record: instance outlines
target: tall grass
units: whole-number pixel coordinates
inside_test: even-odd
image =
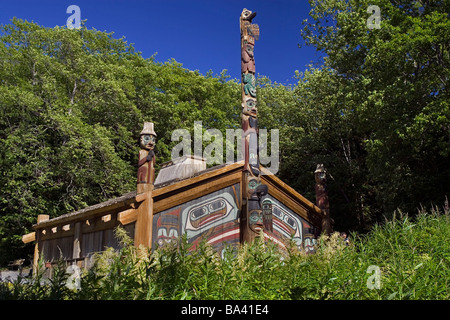
[[[228,248],[222,258],[205,243],[192,252],[185,238],[175,247],[167,247],[151,252],[144,248],[136,248],[122,229],[116,229],[116,235],[122,243],[122,249],[118,251],[108,250],[96,256],[94,266],[82,273],[78,289],[65,286],[68,276],[62,263],[56,267],[52,281],[42,281],[42,272],[38,272],[35,278],[26,282],[18,280],[13,283],[0,283],[0,298],[5,299],[244,299],[432,299],[449,299],[450,222],[448,209],[443,212],[434,209],[429,213],[421,212],[413,219],[400,212],[393,218],[380,225],[375,225],[370,233],[362,235],[351,234],[349,246],[336,233],[320,238],[314,254],[306,254],[293,248],[284,253],[275,246],[260,239],[251,245],[245,244],[238,248]],[[380,271],[380,287],[373,286],[374,268]]]

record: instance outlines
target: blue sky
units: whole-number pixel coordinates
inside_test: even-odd
[[[27,0],[25,1],[4,1],[0,7],[0,24],[7,24],[14,17],[34,22],[46,27],[63,26],[70,15],[66,11],[68,6],[74,4],[80,7],[82,20],[87,19],[86,27],[109,32],[113,31],[116,38],[124,36],[129,43],[133,43],[136,50],[141,52],[146,59],[156,53],[156,60],[162,62],[173,58],[187,68],[205,74],[210,69],[217,74],[226,69],[231,78],[240,79],[240,54],[239,17],[243,8],[258,12],[253,21],[260,26],[260,37],[255,46],[256,72],[269,77],[273,81],[288,84],[297,82],[293,77],[296,70],[304,71],[308,64],[319,61],[319,57],[314,48],[297,48],[302,41],[300,34],[301,21],[307,17],[310,9],[308,0],[182,0],[69,0],[43,0],[37,1]]]

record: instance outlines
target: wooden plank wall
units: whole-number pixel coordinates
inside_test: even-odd
[[[120,246],[118,239],[114,236],[114,229],[121,224],[117,218],[118,214],[117,212],[90,218],[86,220],[75,221],[68,224],[36,230],[39,235],[39,255],[43,257],[45,262],[54,264],[61,258],[68,262],[75,262],[81,267],[86,266],[86,261],[93,253],[104,251],[108,246],[118,250]],[[132,239],[134,236],[135,222],[131,222],[124,226],[122,226]]]

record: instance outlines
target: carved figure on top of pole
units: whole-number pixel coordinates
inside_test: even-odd
[[[135,226],[134,241],[135,245],[138,246],[142,245],[151,249],[152,230],[153,222],[153,199],[152,197],[153,185],[155,178],[155,171],[154,167],[156,162],[154,149],[156,141],[156,134],[154,130],[154,124],[150,122],[145,122],[144,127],[140,134],[139,141],[140,146],[138,166],[137,191],[137,195],[141,196],[141,201],[137,209],[137,214]]]
[[[323,211],[325,215],[322,221],[322,232],[323,232],[329,235],[332,231],[332,220],[330,216],[329,202],[328,195],[328,191],[326,175],[326,170],[323,164],[318,164],[314,173],[315,175],[315,179],[316,183],[315,187],[316,199],[316,205]]]
[[[155,172],[154,168],[156,161],[155,156],[154,149],[156,142],[156,134],[154,130],[154,124],[150,122],[145,122],[143,130],[141,131],[139,141],[141,149],[139,153],[138,171],[137,190],[138,194],[142,192],[147,191],[149,185],[153,185],[155,177]]]
[[[254,50],[255,41],[259,39],[259,28],[257,24],[252,24],[252,19],[256,16],[256,12],[245,9],[241,12],[240,21],[241,43],[241,72],[242,110],[242,120],[244,155],[245,162],[244,167],[244,176],[242,216],[241,215],[242,240],[251,242],[262,232],[271,232],[272,228],[271,223],[271,206],[265,206],[264,214],[261,205],[262,197],[268,193],[268,186],[261,184],[258,151],[258,133],[256,87]]]

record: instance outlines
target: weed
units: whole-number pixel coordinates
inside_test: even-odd
[[[158,248],[152,252],[143,247],[135,248],[133,242],[120,227],[116,229],[116,235],[121,246],[120,250],[109,249],[94,256],[92,267],[81,274],[79,290],[71,290],[64,284],[68,277],[64,263],[58,262],[54,269],[52,279],[46,280],[44,276],[45,269],[41,260],[34,278],[25,281],[21,279],[14,282],[0,282],[0,299],[205,299],[422,299],[449,299],[450,251],[450,220],[447,207],[441,212],[436,208],[427,213],[422,210],[414,219],[399,211],[394,217],[381,225],[375,225],[369,233],[361,235],[352,234],[349,246],[336,233],[319,238],[314,254],[308,254],[295,248],[281,250],[273,243],[258,239],[252,244],[244,244],[238,247],[227,247],[221,256],[205,242],[199,244],[194,251],[185,236],[178,243]],[[380,286],[368,286],[369,277],[379,277]],[[378,273],[369,273],[376,269]]]

